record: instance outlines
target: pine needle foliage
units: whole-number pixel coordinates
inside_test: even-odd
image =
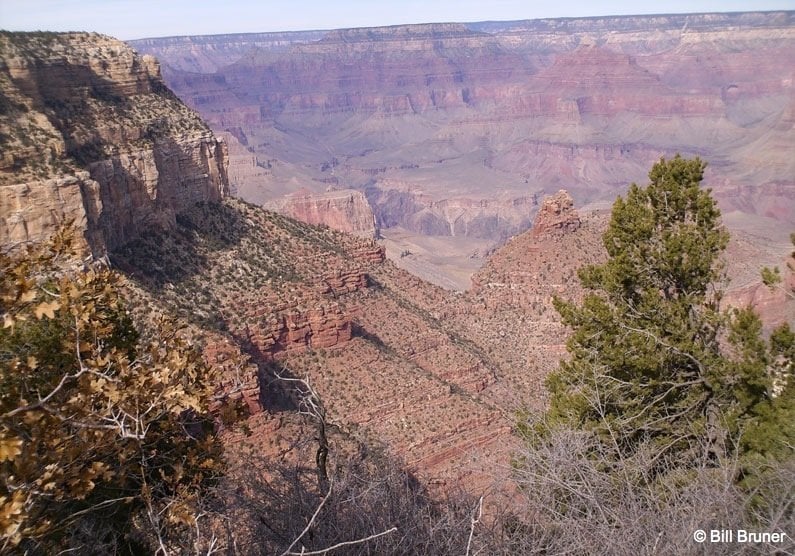
[[[627,195],[615,202],[609,227],[603,238],[609,258],[604,264],[583,267],[578,276],[588,292],[581,304],[556,298],[555,306],[572,332],[567,344],[570,356],[548,379],[550,407],[543,426],[536,427],[543,434],[557,425],[590,431],[613,449],[616,459],[631,458],[641,448],[655,450],[660,469],[713,465],[729,456],[752,452],[789,458],[792,449],[793,423],[783,421],[787,396],[776,396],[775,382],[792,389],[791,339],[786,328],[778,330],[770,343],[762,339],[760,319],[750,310],[723,312],[720,307],[723,273],[720,257],[728,242],[728,234],[721,224],[720,213],[709,191],[701,187],[705,165],[699,158],[690,160],[677,156],[669,160],[662,159],[652,167],[647,187],[632,184]]]

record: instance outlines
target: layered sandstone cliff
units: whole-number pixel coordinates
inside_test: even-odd
[[[633,181],[642,181],[651,164],[662,156],[697,155],[709,163],[708,178],[722,207],[792,222],[795,206],[793,143],[793,56],[795,41],[794,12],[636,16],[458,24],[435,24],[332,31],[315,35],[245,35],[137,41],[136,46],[165,57],[165,79],[186,102],[200,111],[217,131],[232,130],[246,139],[250,154],[242,159],[240,195],[257,204],[317,183],[366,191],[380,227],[395,225],[422,234],[463,235],[498,240],[527,228],[534,214],[515,210],[510,204],[565,187],[579,204],[611,200]],[[267,160],[274,168],[265,174],[257,164]]]
[[[0,113],[2,156],[0,167],[0,244],[13,245],[42,240],[65,222],[73,221],[95,257],[127,242],[145,230],[173,226],[178,211],[197,201],[219,201],[228,189],[226,148],[193,111],[180,102],[163,83],[157,62],[152,56],[140,56],[125,44],[105,36],[83,33],[4,33],[0,35]]]
[[[317,193],[313,193],[307,189],[303,189],[268,204],[265,206],[307,223],[315,225],[326,225],[333,229],[350,233],[364,237],[375,238],[377,234],[376,220],[370,205],[362,192],[349,189],[334,190]]]
[[[379,226],[385,228],[398,226],[418,234],[437,236],[452,236],[491,239],[503,239],[527,229],[537,208],[537,195],[522,196],[499,199],[485,199],[477,195],[456,196],[437,200],[432,193],[414,189],[410,183],[402,183],[395,180],[379,180],[366,189],[367,198],[373,208]]]

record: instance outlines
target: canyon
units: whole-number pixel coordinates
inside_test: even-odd
[[[287,197],[301,191],[301,211],[285,208],[286,213],[318,223],[319,206],[328,207],[330,191],[361,191],[386,238],[394,229],[413,252],[422,252],[429,236],[452,252],[467,240],[472,253],[489,240],[489,249],[531,226],[541,198],[562,188],[570,192],[578,206],[604,206],[634,182],[642,183],[650,165],[662,156],[697,155],[709,162],[706,180],[725,212],[737,212],[736,225],[747,227],[742,215],[767,217],[770,227],[795,224],[794,137],[795,113],[793,12],[635,16],[504,22],[414,25],[283,34],[252,34],[131,40],[138,51],[160,58],[166,83],[230,142],[232,186],[240,197],[273,207],[291,207]],[[370,219],[356,214],[343,225],[339,216],[348,210],[341,206],[325,224],[370,235]],[[461,285],[460,272],[471,265],[460,256],[452,269],[431,261],[435,271]],[[315,209],[308,206],[312,195],[319,195]]]
[[[303,439],[293,394],[280,377],[304,377],[313,383],[328,410],[328,421],[338,430],[340,446],[356,445],[386,451],[428,486],[443,490],[465,487],[473,492],[510,485],[510,466],[493,466],[508,461],[518,442],[512,434],[513,410],[538,398],[544,373],[525,373],[525,342],[516,343],[517,350],[500,347],[510,320],[484,328],[479,319],[491,319],[493,301],[472,302],[420,280],[386,260],[384,247],[373,241],[375,219],[361,220],[372,229],[361,238],[322,226],[312,226],[228,196],[227,149],[200,120],[161,83],[156,62],[107,37],[79,34],[3,35],[4,154],[13,162],[4,174],[0,238],[5,249],[43,240],[71,221],[93,259],[119,270],[130,316],[143,327],[161,318],[179,319],[183,335],[220,374],[212,406],[219,416],[234,411],[243,421],[228,425],[225,434],[233,458],[240,432],[262,458],[311,458],[294,450],[278,451]],[[545,339],[537,345],[561,345],[560,328],[549,315],[541,324],[523,327],[528,335]],[[339,216],[343,221],[355,214],[364,193],[334,191],[326,195],[344,197],[351,210]],[[39,129],[43,141],[26,146],[25,139]],[[546,212],[570,213],[572,205],[564,203]],[[302,209],[300,192],[293,206]],[[344,458],[342,447],[331,458]]]
[[[163,64],[113,39],[95,34],[0,34],[0,143],[0,242],[5,250],[41,241],[71,221],[94,262],[117,270],[131,320],[142,325],[165,318],[179,323],[179,333],[219,375],[211,405],[230,460],[247,475],[251,453],[264,468],[286,464],[305,470],[315,468],[315,435],[290,380],[311,383],[324,405],[330,432],[330,470],[345,464],[351,453],[370,463],[383,453],[439,498],[460,488],[477,497],[487,493],[486,512],[509,507],[513,496],[518,414],[546,407],[544,380],[565,355],[566,330],[553,307],[553,298],[579,299],[584,295],[576,270],[606,258],[601,238],[610,217],[605,205],[632,180],[643,182],[652,161],[675,150],[713,159],[708,180],[724,207],[733,238],[727,252],[730,305],[751,304],[764,311],[768,328],[795,316],[795,301],[759,283],[759,267],[780,265],[787,285],[794,281],[786,235],[793,217],[792,13],[776,13],[410,26],[366,30],[154,39],[133,43],[140,52],[156,51]],[[416,276],[435,273],[443,288]]]

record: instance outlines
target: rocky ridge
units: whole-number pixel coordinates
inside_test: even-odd
[[[158,63],[152,56],[139,56],[128,45],[108,37],[85,33],[5,33],[0,34],[0,121],[4,130],[0,137],[3,153],[0,168],[0,187],[3,193],[0,205],[0,236],[4,244],[20,244],[44,239],[62,223],[73,220],[93,254],[98,257],[132,239],[148,228],[173,226],[180,209],[199,201],[219,201],[228,191],[226,148],[194,112],[181,103],[163,84]]]
[[[451,298],[449,293],[429,285],[396,268],[373,241],[306,224],[230,199],[222,205],[199,204],[181,214],[174,229],[149,233],[111,253],[111,262],[129,276],[128,291],[136,319],[146,319],[154,306],[189,321],[195,343],[204,346],[205,358],[223,370],[224,378],[218,386],[217,409],[222,416],[231,404],[248,416],[247,427],[268,435],[255,442],[262,447],[290,442],[268,424],[291,404],[289,390],[276,375],[310,378],[327,406],[330,422],[365,443],[385,446],[429,484],[451,487],[465,484],[476,491],[497,480],[489,462],[506,459],[514,443],[510,433],[513,418],[490,401],[497,376],[491,360],[447,325],[435,306]],[[427,292],[429,305],[417,300],[415,290]]]

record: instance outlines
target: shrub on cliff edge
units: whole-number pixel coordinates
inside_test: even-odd
[[[183,528],[195,526],[195,506],[203,487],[209,484],[220,470],[220,447],[205,419],[211,384],[209,372],[195,353],[178,338],[176,329],[164,323],[149,342],[142,342],[126,313],[116,287],[118,276],[104,267],[64,273],[58,267],[71,251],[70,233],[60,233],[45,247],[32,248],[20,256],[0,255],[0,478],[0,546],[5,549],[52,553],[63,550],[98,553],[130,550],[132,546],[165,545]]]

